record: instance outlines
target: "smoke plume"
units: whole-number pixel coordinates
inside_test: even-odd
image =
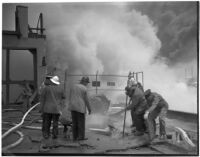
[[[71,73],[83,73],[81,74],[95,73],[97,69],[100,74],[126,74],[131,70],[144,72],[145,89],[149,88],[163,95],[163,97],[169,102],[170,109],[179,110],[190,112],[196,112],[196,99],[197,97],[195,89],[188,87],[177,74],[178,68],[175,66],[169,67],[168,63],[170,57],[161,54],[171,49],[166,49],[166,42],[162,42],[158,37],[161,31],[148,16],[134,9],[127,10],[126,5],[118,4],[112,3],[114,4],[84,4],[78,3],[80,4],[69,4],[57,6],[58,14],[48,12],[45,18],[47,22],[48,37],[49,43],[50,63],[56,63],[56,66],[64,69],[68,68]],[[189,49],[195,53],[194,48],[190,49],[192,46],[183,45],[188,48],[184,50],[183,58],[187,54],[185,50]],[[177,25],[176,30],[180,26],[174,21],[172,29]],[[177,53],[172,61],[175,61],[180,51],[178,48]],[[111,97],[116,99],[119,95],[113,93]],[[179,32],[179,36],[183,35],[186,40],[184,33]],[[178,17],[173,20],[179,20],[184,19]],[[193,46],[195,47],[195,42],[192,39]],[[193,38],[193,34],[187,33]],[[172,26],[167,26],[169,30]],[[179,37],[173,39],[177,41]]]
[[[144,88],[160,93],[166,99],[169,104],[170,109],[196,113],[197,111],[197,97],[196,88],[191,88],[184,83],[184,76],[180,70],[184,71],[185,62],[189,63],[193,62],[196,63],[196,20],[195,3],[185,3],[179,7],[176,3],[166,3],[162,2],[156,3],[139,3],[140,5],[133,3],[119,3],[76,3],[54,4],[30,4],[29,7],[33,10],[43,12],[47,37],[48,53],[48,58],[49,64],[63,70],[68,69],[68,73],[79,74],[95,74],[97,70],[101,74],[116,74],[127,75],[129,71],[144,71]],[[116,101],[121,102],[125,100],[124,96],[117,94],[111,94],[112,90],[108,93],[111,95],[113,104]]]

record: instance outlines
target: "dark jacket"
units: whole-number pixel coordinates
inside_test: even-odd
[[[41,90],[40,103],[40,111],[44,113],[52,113],[56,114],[60,113],[60,106],[59,106],[64,95],[63,91],[57,86],[53,86],[49,85],[47,86],[46,86]]]
[[[127,110],[134,110],[135,114],[143,114],[147,108],[148,107],[147,104],[144,94],[144,93],[141,89],[136,86],[134,88],[133,86],[131,90],[134,90],[130,93],[132,93],[132,95],[130,95],[130,98],[132,102],[127,108]]]

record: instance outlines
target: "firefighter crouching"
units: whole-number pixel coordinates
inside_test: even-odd
[[[155,138],[156,128],[156,124],[155,120],[158,116],[159,117],[160,131],[160,139],[166,139],[165,120],[168,109],[168,104],[162,97],[162,96],[154,92],[150,92],[152,91],[149,89],[145,91],[145,97],[147,101],[147,103],[149,107],[146,111],[144,115],[144,118],[146,121],[147,126],[149,134],[150,141],[151,141]]]

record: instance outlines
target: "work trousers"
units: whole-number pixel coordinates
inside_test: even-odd
[[[72,119],[72,128],[73,136],[73,140],[80,140],[85,138],[85,115],[86,114],[75,111],[71,111]]]
[[[144,117],[144,113],[141,113],[133,112],[131,113],[134,124],[136,128],[136,131],[143,132],[146,130],[146,126],[145,123],[143,115]]]
[[[164,108],[157,107],[152,111],[150,112],[146,121],[149,135],[151,141],[152,140],[153,140],[155,136],[156,132],[156,121],[155,121],[157,117],[159,117],[160,133],[160,135],[164,135],[166,134],[165,125],[165,120],[166,114],[168,109],[163,107]]]
[[[50,132],[51,122],[53,121],[52,137],[54,139],[56,139],[58,135],[58,126],[59,116],[61,115],[57,114],[47,113],[43,113],[42,118],[43,119],[42,126],[42,130],[43,136],[46,140],[47,139],[50,137]]]
[[[136,125],[134,123],[134,118],[133,113],[134,115],[134,110],[132,108],[130,112],[132,121],[132,126]]]
[[[168,108],[164,107],[163,107],[160,112],[159,115],[159,119],[160,131],[160,135],[166,135],[166,126],[165,121],[167,114]]]

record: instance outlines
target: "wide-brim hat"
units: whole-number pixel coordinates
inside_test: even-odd
[[[50,78],[51,82],[53,82],[55,84],[59,85],[60,84],[59,79],[59,77],[57,76],[52,76],[54,77]]]

